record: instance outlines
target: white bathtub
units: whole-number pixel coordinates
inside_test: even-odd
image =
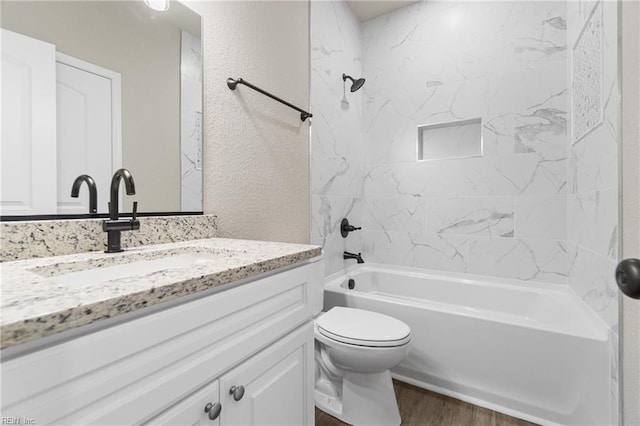
[[[521,281],[371,264],[358,265],[328,277],[325,283],[325,310],[335,306],[348,306],[385,313],[403,321],[411,327],[413,339],[409,355],[392,373],[400,380],[517,417],[543,424],[608,424],[609,372],[607,329],[566,286]],[[349,290],[347,284],[349,278],[355,279],[355,289]]]

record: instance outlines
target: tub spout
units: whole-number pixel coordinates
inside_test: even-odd
[[[356,259],[358,264],[360,264],[365,263],[361,256],[361,253],[356,254],[348,252],[345,251],[343,254],[343,259]]]

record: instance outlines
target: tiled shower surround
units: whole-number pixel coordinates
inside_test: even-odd
[[[311,243],[324,246],[327,276],[353,263],[342,259],[342,251],[362,252],[365,261],[569,285],[611,329],[612,422],[616,423],[617,388],[616,381],[618,296],[613,276],[618,254],[618,158],[617,7],[614,1],[579,1],[561,2],[531,1],[477,2],[421,2],[359,24],[344,1],[311,2],[312,74],[311,78],[312,144],[311,148],[312,212]],[[417,161],[418,126],[479,118],[482,122],[483,156],[457,159]],[[343,92],[342,72],[367,79],[362,89],[355,93]],[[344,216],[363,231],[340,237],[339,223]],[[581,33],[591,35],[578,43]]]
[[[368,261],[566,284],[568,272],[567,239],[567,202],[568,108],[566,10],[565,3],[535,2],[422,2],[358,25],[344,2],[313,2],[312,7],[312,108],[314,115],[312,132],[313,242],[325,244],[328,274],[343,267],[337,223],[346,212],[351,221],[364,227],[358,242],[353,236],[345,243]],[[426,161],[416,161],[417,126],[470,119],[482,118],[483,155],[479,157]],[[347,93],[349,108],[343,107],[341,72],[362,74],[367,80],[361,92]]]
[[[573,290],[610,326],[611,395],[610,402],[611,424],[618,424],[618,301],[619,294],[614,278],[614,271],[618,261],[619,234],[618,225],[618,202],[619,198],[618,179],[618,147],[620,123],[620,91],[618,77],[618,5],[613,1],[588,1],[568,2],[568,41],[572,50],[569,65],[569,79],[571,86],[572,119],[575,123],[569,138],[568,199],[568,250],[569,256],[568,281]]]

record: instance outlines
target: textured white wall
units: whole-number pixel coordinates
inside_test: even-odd
[[[244,86],[230,92],[226,85],[226,79],[240,77],[304,109],[309,107],[309,6],[307,2],[187,1],[187,5],[203,17],[204,109],[203,185],[204,212],[218,215],[219,236],[304,243],[309,241],[309,121],[301,122],[299,113]]]

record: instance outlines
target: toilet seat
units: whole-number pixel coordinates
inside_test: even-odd
[[[321,335],[338,342],[346,344],[370,347],[395,347],[407,344],[411,341],[410,329],[408,325],[392,317],[378,313],[359,309],[340,307],[334,307],[316,320],[317,330]]]

